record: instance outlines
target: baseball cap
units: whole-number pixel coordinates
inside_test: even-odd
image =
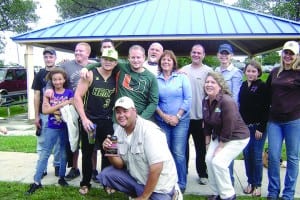
[[[295,55],[298,54],[299,54],[299,43],[295,41],[287,41],[284,45],[282,50],[288,50],[292,51]]]
[[[112,59],[116,61],[118,60],[118,52],[116,50],[109,48],[111,49],[103,49],[102,56],[100,57],[108,58]]]
[[[135,108],[135,107],[134,103],[132,99],[126,96],[124,96],[120,98],[116,101],[114,108],[121,107],[125,109],[134,108]]]
[[[233,54],[233,50],[231,45],[229,44],[222,44],[219,46],[218,53],[219,53],[223,51],[227,51],[228,53]]]
[[[52,55],[56,55],[56,52],[54,48],[50,47],[46,47],[43,52],[43,55],[47,53],[50,53]]]

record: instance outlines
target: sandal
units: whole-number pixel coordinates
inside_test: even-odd
[[[252,193],[254,189],[251,184],[246,185],[248,186],[242,191],[246,194],[251,194]]]
[[[112,188],[108,187],[106,187],[104,188],[107,194],[112,194],[116,192],[116,190]]]
[[[86,195],[89,191],[89,187],[87,186],[81,186],[79,190],[79,193],[82,195]]]
[[[255,197],[260,197],[261,195],[261,187],[254,187],[254,189],[252,193],[252,196]]]

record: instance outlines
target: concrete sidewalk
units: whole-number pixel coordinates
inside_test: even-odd
[[[0,181],[12,181],[26,183],[32,183],[35,170],[36,162],[37,158],[37,154],[33,153],[24,153],[4,152],[0,152],[0,161],[1,165],[0,176]],[[190,150],[191,154],[189,164],[189,170],[187,188],[185,194],[210,195],[211,191],[208,185],[202,185],[198,184],[198,178],[195,167],[195,154],[192,140],[190,140]],[[8,135],[35,135],[35,128],[33,124],[27,120],[25,116],[21,117],[8,120],[0,120],[0,126],[5,125],[8,130]],[[243,188],[247,185],[247,181],[245,173],[244,164],[243,160],[236,160],[234,165],[235,179],[235,191],[238,196],[246,196],[243,192]],[[54,176],[54,169],[52,165],[53,156],[51,156],[48,163],[48,174],[42,181],[42,185],[53,184],[58,185],[57,182],[58,178]],[[267,192],[268,179],[267,176],[267,169],[264,168],[263,174],[262,191],[262,196],[266,198]],[[296,187],[296,191],[295,198],[300,198],[300,178],[298,178],[298,182]],[[74,180],[69,182],[71,186],[72,185],[79,188],[80,176]],[[285,175],[285,168],[281,168],[281,184],[283,187],[283,179]],[[92,183],[94,187],[100,187],[100,185],[96,183]],[[80,172],[81,170],[81,154],[79,160]],[[98,156],[98,166],[100,166],[101,161]],[[67,173],[69,170],[67,168]]]

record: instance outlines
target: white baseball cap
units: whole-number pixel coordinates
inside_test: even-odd
[[[126,96],[124,96],[120,98],[115,102],[115,104],[114,108],[121,107],[125,109],[134,108],[135,108],[135,107],[134,103],[132,99]]]
[[[299,43],[295,41],[287,41],[284,45],[282,50],[288,50],[292,51],[295,55],[299,54]]]

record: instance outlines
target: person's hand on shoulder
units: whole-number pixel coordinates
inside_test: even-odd
[[[52,98],[54,96],[54,92],[53,89],[46,89],[44,93],[44,95],[48,98]]]
[[[80,71],[80,77],[84,79],[87,79],[89,76],[88,69],[86,68],[82,68]]]
[[[60,62],[59,61],[57,65],[60,66],[60,65],[70,61],[70,59],[67,59],[66,58],[62,59]]]

